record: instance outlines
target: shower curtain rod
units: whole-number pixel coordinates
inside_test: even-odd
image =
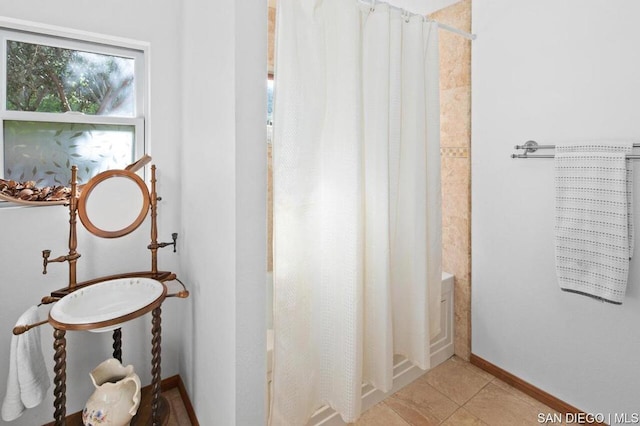
[[[423,19],[431,22],[435,22],[438,26],[438,27],[450,32],[457,34],[469,40],[474,40],[477,38],[476,34],[466,32],[454,27],[429,19],[422,15],[417,14],[395,6],[383,1],[373,0],[357,0],[361,3],[370,6],[371,10],[375,10],[375,6],[378,4],[383,4],[387,5],[390,9],[398,11],[403,15],[414,15],[419,16]]]
[[[557,147],[554,145],[540,145],[536,142],[531,140],[522,145],[515,145],[514,149],[518,150],[521,149],[525,151],[524,154],[512,154],[510,158],[518,158],[522,159],[533,158],[555,158],[555,155],[551,154],[533,155],[528,154],[534,152],[540,149],[554,149]],[[626,155],[626,159],[640,159],[640,155]],[[640,143],[634,143],[632,148],[640,148]]]

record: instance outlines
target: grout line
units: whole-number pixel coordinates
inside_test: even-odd
[[[478,373],[469,367],[470,363],[458,357],[457,356],[457,360],[451,362],[457,362],[461,364],[462,368],[464,368],[469,372],[484,380],[486,377]],[[493,377],[489,380],[460,406],[463,407],[470,401],[474,398],[497,377],[490,375]]]
[[[453,412],[453,413],[440,423],[441,424],[445,423],[447,421],[451,418],[458,412],[463,409],[470,415],[477,419],[481,424],[483,426],[491,426],[488,424],[479,417],[474,414],[463,406],[459,406],[458,409]]]
[[[466,401],[464,403],[462,406],[462,407],[466,406],[466,404],[476,397],[478,394],[490,384],[492,383],[492,380],[490,380],[486,383]]]
[[[463,407],[456,404],[457,406],[456,410],[443,420],[439,423],[441,424],[445,423],[448,420],[455,415],[455,413],[459,411]]]
[[[408,426],[413,426],[405,420],[401,415],[401,414],[397,412],[394,408],[390,406],[389,406],[384,400],[380,402],[384,405],[394,413],[402,422]],[[398,426],[400,426],[399,424]]]
[[[407,386],[411,386],[417,384],[427,387],[434,391],[438,394],[445,399],[449,401],[456,406],[454,413],[462,407],[461,405],[454,401],[434,386],[430,384],[426,381],[426,374]],[[401,403],[408,406],[413,409],[418,405],[414,400],[407,401],[400,398],[395,398]],[[431,413],[434,417],[438,418],[440,424],[446,421],[453,413],[444,419],[440,420],[438,416],[433,413]],[[389,408],[401,417],[402,417],[398,412],[388,405]],[[409,424],[409,426],[414,426],[403,418],[401,419]],[[389,398],[393,398],[399,391],[388,397]],[[385,403],[386,399],[381,402]],[[419,409],[415,411],[419,413]]]

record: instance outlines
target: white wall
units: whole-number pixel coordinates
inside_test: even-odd
[[[159,192],[162,197],[159,224],[162,239],[179,230],[178,254],[160,251],[160,268],[176,271],[192,292],[189,300],[168,300],[163,306],[163,378],[180,372],[188,388],[198,417],[203,424],[259,425],[265,422],[266,352],[265,332],[266,214],[266,138],[264,120],[266,113],[266,59],[267,3],[261,0],[246,2],[189,0],[182,3],[162,0],[94,2],[29,0],[0,6],[0,15],[151,42],[150,151],[158,167]],[[17,317],[43,295],[64,285],[68,273],[64,265],[51,265],[49,275],[42,276],[40,250],[50,248],[55,256],[66,253],[68,211],[62,207],[42,209],[1,209],[0,282],[5,299],[0,310],[0,326],[7,331],[0,335],[0,383],[7,377],[10,331]],[[148,269],[148,223],[140,234],[118,240],[112,244],[80,235],[79,279],[110,273]],[[109,337],[71,331],[68,335],[67,413],[79,410],[92,390],[87,372],[110,353]],[[134,363],[145,383],[149,383],[150,347],[148,316],[124,326],[124,361]],[[41,425],[52,418],[52,399],[51,395],[40,407],[33,409],[11,425]],[[52,371],[51,328],[43,328],[45,355]]]
[[[159,238],[170,241],[170,234],[180,228],[180,193],[179,189],[181,126],[181,86],[179,56],[181,43],[179,2],[160,0],[85,2],[73,0],[27,0],[0,4],[0,16],[39,22],[46,24],[151,42],[150,63],[151,69],[150,132],[151,154],[158,167],[159,193],[165,199],[160,203]],[[67,265],[51,264],[47,275],[41,275],[41,249],[52,249],[52,257],[66,254],[68,234],[68,210],[62,207],[0,209],[0,293],[4,296],[0,302],[0,372],[0,397],[4,397],[12,326],[20,314],[50,292],[67,284]],[[147,222],[136,234],[114,241],[98,239],[80,231],[78,272],[80,280],[113,273],[149,269],[150,256],[146,247],[149,241],[149,226]],[[88,372],[111,354],[110,335],[71,331],[67,335],[68,346],[67,389],[67,414],[80,410],[93,389]],[[134,365],[144,384],[150,384],[151,348],[150,315],[123,326],[123,361]],[[162,374],[166,377],[179,373],[179,360],[182,351],[181,322],[186,301],[172,299],[163,304]],[[14,422],[4,424],[32,426],[50,421],[53,416],[53,386],[49,396],[40,406],[31,410]],[[179,272],[180,253],[187,243],[181,234],[179,241],[179,253],[175,256],[169,248],[159,254],[159,268]],[[41,329],[46,361],[53,377],[52,328],[44,325]],[[40,316],[45,319],[48,308],[42,307]]]
[[[266,60],[267,2],[263,0],[244,1],[222,0],[211,2],[188,0],[183,3],[184,44],[182,57],[184,96],[183,121],[183,172],[182,190],[184,199],[182,231],[187,242],[183,270],[192,289],[189,317],[184,334],[187,338],[186,357],[181,360],[181,368],[198,417],[202,424],[221,425],[259,425],[265,423],[266,358],[265,289],[266,259]]]
[[[472,305],[472,352],[578,408],[592,413],[637,412],[640,395],[640,373],[636,359],[640,351],[640,260],[632,260],[629,284],[625,303],[621,306],[600,303],[589,298],[560,291],[556,282],[553,239],[554,191],[552,160],[514,160],[509,158],[514,144],[521,144],[530,139],[550,144],[568,141],[612,141],[628,139],[640,140],[640,58],[636,28],[640,3],[634,0],[566,0],[561,2],[550,0],[474,0],[472,8],[473,31],[478,34],[472,53],[472,153],[472,216],[473,290]]]

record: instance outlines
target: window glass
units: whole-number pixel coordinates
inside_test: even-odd
[[[72,38],[62,30],[49,34],[0,27],[0,69],[5,71],[0,90],[0,120],[0,178],[21,182],[34,181],[38,187],[69,185],[71,166],[78,165],[78,181],[83,184],[101,171],[124,168],[145,154],[145,63],[144,50],[116,45],[110,40],[90,35],[91,41]]]
[[[134,59],[61,48],[12,40],[7,40],[7,87],[6,105],[8,110],[47,112],[63,112],[74,111],[86,114],[105,115],[133,116],[135,112],[134,73]]]
[[[69,185],[71,165],[78,165],[78,181],[83,183],[96,174],[109,169],[122,169],[132,162],[134,151],[135,127],[124,125],[103,125],[89,124],[4,121],[4,151],[5,165],[4,178],[19,181],[35,181],[37,186],[46,186]]]
[[[274,80],[270,78],[267,81],[267,125],[273,125],[273,107],[274,85]]]

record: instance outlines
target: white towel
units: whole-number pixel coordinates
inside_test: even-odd
[[[556,187],[555,249],[557,274],[561,290],[578,293],[616,304],[622,304],[625,295],[629,270],[629,260],[633,252],[632,195],[632,184],[633,174],[631,163],[625,156],[632,152],[632,143],[621,145],[604,145],[556,146],[555,165]]]
[[[7,391],[2,406],[1,414],[4,421],[11,421],[17,418],[28,408],[34,407],[42,402],[50,385],[50,380],[46,367],[41,347],[39,326],[19,335],[13,335],[11,342],[9,373],[7,381]],[[31,324],[38,322],[37,306],[33,306],[20,316],[15,326]]]

